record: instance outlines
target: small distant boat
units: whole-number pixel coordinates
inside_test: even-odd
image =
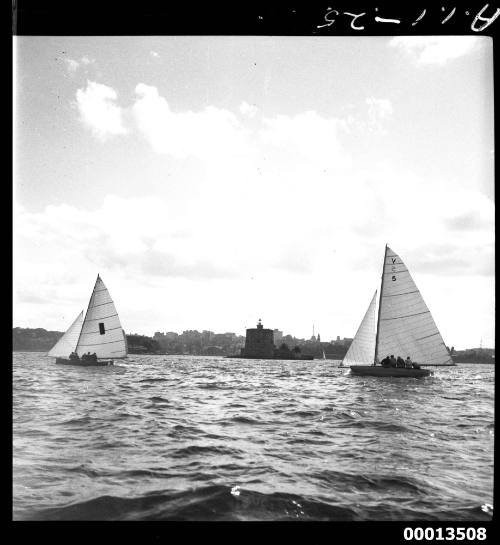
[[[367,311],[341,364],[342,367],[349,366],[353,375],[392,377],[424,377],[432,374],[430,370],[419,366],[451,366],[455,365],[428,308],[402,259],[386,245],[382,275],[378,316],[376,312],[377,290],[374,294]],[[418,364],[419,368],[385,367],[376,364],[387,355],[401,356],[404,360],[409,355],[413,362]]]
[[[102,280],[98,274],[85,316],[81,312],[66,332],[48,353],[48,356],[55,357],[57,364],[64,364],[86,366],[102,366],[113,365],[113,359],[127,358],[127,345],[125,333],[122,328],[116,309],[108,291]],[[95,354],[94,358],[88,354]]]

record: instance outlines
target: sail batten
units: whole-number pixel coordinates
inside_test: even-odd
[[[376,300],[377,292],[375,292],[369,306],[352,342],[346,354],[343,359],[343,365],[363,365],[372,364],[375,348],[376,316]]]
[[[385,256],[380,299],[379,318],[377,326],[378,342],[376,352],[376,358],[380,359],[392,354],[405,358],[409,356],[413,361],[429,365],[453,365],[453,361],[449,355],[445,344],[431,314],[409,272],[402,260],[394,251],[387,247]]]

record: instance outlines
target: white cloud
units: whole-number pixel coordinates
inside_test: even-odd
[[[240,105],[239,109],[242,114],[250,118],[254,118],[258,112],[258,108],[254,105],[249,104],[245,101],[243,101]]]
[[[263,118],[264,127],[260,132],[260,137],[263,142],[293,155],[297,154],[301,157],[312,162],[316,167],[331,166],[343,167],[349,164],[350,158],[341,145],[338,136],[339,120],[332,118],[325,118],[312,111],[308,111],[292,116],[279,115],[273,118]]]
[[[150,53],[151,56],[155,58],[159,58],[161,56],[155,51],[151,50]]]
[[[388,46],[400,48],[413,56],[421,64],[441,64],[468,54],[479,46],[481,42],[480,37],[468,36],[399,36],[391,39]]]
[[[90,59],[89,57],[85,56],[84,55],[81,59],[81,63],[85,65],[89,65],[95,63],[95,59]]]
[[[155,151],[172,155],[179,158],[193,156],[209,160],[216,159],[242,153],[246,153],[248,144],[246,141],[247,133],[234,114],[227,110],[209,106],[199,112],[184,112],[176,113],[171,110],[166,99],[160,95],[156,87],[146,85],[141,83],[136,86],[136,93],[138,97],[132,108],[138,128],[149,142]]]
[[[80,65],[81,64],[77,61],[73,59],[69,58],[65,58],[64,60],[66,64],[67,68],[70,73],[72,73],[76,72],[76,71]]]
[[[75,73],[81,65],[86,66],[95,63],[95,60],[90,58],[86,56],[83,56],[79,61],[71,58],[65,58],[64,60],[66,64],[67,68],[70,73]]]
[[[115,90],[108,86],[91,81],[87,81],[87,87],[84,89],[78,89],[76,95],[77,106],[82,120],[99,138],[104,139],[110,135],[126,134],[127,131],[123,124],[122,117],[122,109],[114,103],[117,98],[117,94]]]

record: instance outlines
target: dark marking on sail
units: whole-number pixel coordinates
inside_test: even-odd
[[[398,294],[382,295],[382,297],[391,297],[405,295],[409,294],[418,293],[418,290],[414,290],[414,291],[400,293]]]
[[[396,258],[392,258],[392,263],[394,264],[396,262]]]
[[[105,324],[102,322],[101,322],[98,324],[99,328],[99,333],[102,335],[104,335],[106,331],[105,330]]]
[[[381,321],[384,321],[397,319],[410,317],[425,314],[431,312],[428,310],[423,312],[407,315],[390,318],[381,318]]]

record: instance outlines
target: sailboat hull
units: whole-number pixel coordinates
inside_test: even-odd
[[[428,376],[432,374],[431,370],[425,369],[384,367],[369,365],[353,365],[355,366],[350,366],[351,374],[361,376],[395,377],[402,377],[419,378]]]
[[[89,362],[90,361],[75,360],[71,360],[64,358],[56,358],[56,364],[74,365],[79,366],[106,366],[113,365],[113,360],[105,360]]]

